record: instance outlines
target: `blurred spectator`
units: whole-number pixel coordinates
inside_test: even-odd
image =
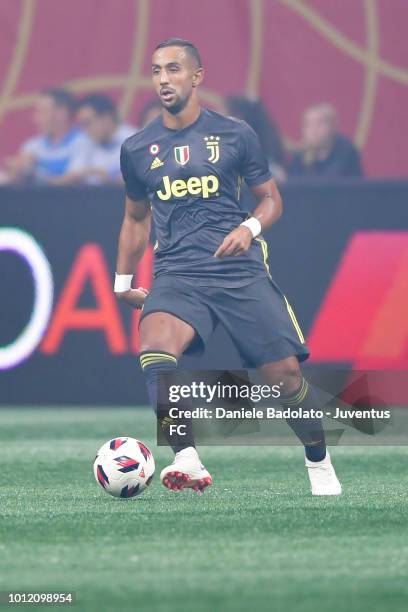
[[[250,99],[243,96],[234,95],[227,97],[226,101],[227,113],[232,116],[245,121],[250,125],[257,134],[262,148],[269,162],[270,169],[272,173],[277,180],[284,180],[286,176],[284,168],[285,164],[285,154],[284,149],[279,131],[275,123],[272,119],[263,103],[257,99]]]
[[[308,108],[304,113],[302,124],[302,150],[294,154],[288,169],[289,177],[323,177],[327,178],[346,177],[358,177],[363,175],[359,152],[351,141],[337,132],[337,113],[333,106],[326,104],[319,104]]]
[[[142,128],[152,121],[161,114],[162,106],[160,102],[157,98],[153,98],[148,101],[142,108],[139,114],[139,118],[138,125]]]
[[[15,156],[5,160],[5,167],[4,182],[15,182],[27,180],[33,180],[39,183],[45,183],[64,175],[72,159],[78,155],[85,145],[86,139],[73,124],[73,119],[76,106],[75,98],[66,89],[54,88],[43,90],[35,102],[33,114],[33,121],[38,131],[38,136],[31,138],[23,144],[19,153]]]
[[[53,183],[60,184],[84,183],[97,184],[111,182],[121,182],[120,163],[120,149],[124,140],[137,130],[133,127],[124,123],[120,123],[115,104],[111,98],[102,94],[91,94],[86,96],[78,102],[77,120],[79,125],[89,138],[88,144],[71,162],[66,175]]]

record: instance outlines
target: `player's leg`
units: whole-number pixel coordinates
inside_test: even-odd
[[[261,368],[270,383],[277,384],[283,380],[284,384],[284,394],[282,401],[285,407],[307,410],[320,408],[314,389],[303,377],[298,363],[308,358],[309,352],[305,344],[304,338],[293,311],[286,298],[275,283],[266,278],[239,289],[225,290],[217,303],[217,316],[226,327],[244,360],[246,366]],[[310,477],[312,465],[320,468],[313,473],[312,493],[317,494],[339,494],[341,489],[331,465],[329,455],[326,451],[323,427],[319,419],[290,419],[288,423],[305,446],[306,464]],[[314,485],[315,477],[329,472],[333,475],[332,486]],[[323,483],[323,475],[319,482]]]
[[[172,377],[179,378],[177,367],[180,355],[184,352],[200,354],[214,329],[216,322],[209,308],[205,306],[197,295],[193,284],[169,275],[163,275],[154,280],[152,289],[145,300],[139,325],[141,350],[140,359],[142,369],[145,374],[151,405],[158,412],[157,391],[158,374],[165,372],[171,373]],[[187,435],[170,434],[166,427],[171,424],[171,420],[165,417],[169,409],[169,403],[165,401],[159,411],[164,415],[163,422],[164,432],[176,454],[174,463],[163,470],[161,476],[163,484],[175,490],[188,486],[200,491],[211,483],[211,477],[202,465],[195,448],[191,421],[177,419],[177,423],[186,425]],[[167,395],[163,394],[165,400]]]
[[[191,487],[198,491],[202,490],[212,482],[209,473],[202,465],[195,448],[193,431],[191,419],[177,419],[177,424],[183,426],[183,435],[178,435],[177,431],[171,432],[171,426],[175,422],[166,415],[166,405],[162,414],[158,402],[158,378],[160,374],[167,373],[176,374],[179,356],[184,352],[194,339],[195,331],[192,326],[175,316],[166,312],[155,311],[142,318],[139,329],[140,339],[140,363],[145,377],[150,402],[158,417],[165,436],[175,453],[175,459],[172,465],[168,466],[162,470],[160,477],[164,485],[173,490],[178,491],[185,487]]]
[[[331,463],[330,456],[326,448],[324,429],[320,418],[294,418],[290,416],[285,420],[305,447],[306,465],[313,495],[336,495],[341,494],[341,486]],[[264,376],[271,385],[283,383],[280,387],[284,390],[280,400],[283,407],[293,413],[308,412],[319,409],[319,400],[314,389],[303,376],[296,357],[292,356],[285,359],[263,364],[260,368]]]
[[[281,360],[275,361],[264,364],[260,367],[263,375],[271,385],[281,384],[281,394],[280,403],[288,410],[293,413],[300,410],[309,412],[317,409],[318,401],[314,391],[302,374],[298,360],[295,355]],[[315,462],[322,461],[326,455],[325,437],[321,419],[315,418],[295,418],[289,417],[287,420],[288,424],[303,444],[305,448],[305,453],[308,460]]]
[[[193,327],[179,318],[169,313],[157,311],[149,314],[142,319],[139,329],[140,345],[140,352],[139,357],[141,366],[145,379],[150,403],[160,420],[164,435],[175,453],[187,447],[194,446],[194,442],[191,422],[183,422],[185,434],[182,438],[169,427],[171,421],[166,411],[166,404],[159,406],[159,374],[172,373],[176,376],[179,357],[186,349],[194,339],[195,331]]]

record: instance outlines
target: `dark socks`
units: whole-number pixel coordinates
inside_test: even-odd
[[[305,447],[305,453],[308,460],[316,462],[324,459],[326,455],[326,450],[325,437],[321,419],[315,418],[290,418],[286,419],[288,424],[303,444]],[[281,398],[280,402],[285,409],[289,409],[297,412],[300,408],[304,411],[318,410],[319,406],[318,398],[315,391],[303,377],[302,382],[299,388],[294,392]]]
[[[140,363],[145,376],[148,395],[150,403],[156,414],[161,429],[167,441],[175,453],[188,447],[194,446],[194,437],[191,419],[179,418],[175,419],[170,417],[169,411],[172,406],[169,402],[164,377],[159,377],[160,374],[168,374],[172,376],[171,384],[181,384],[178,380],[177,367],[178,363],[176,357],[170,353],[160,350],[147,350],[140,353]],[[180,425],[184,427],[181,430],[184,435],[179,434],[175,431],[172,431],[171,425]]]

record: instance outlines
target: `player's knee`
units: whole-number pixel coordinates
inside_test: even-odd
[[[162,351],[173,354],[178,358],[180,355],[178,344],[179,344],[177,336],[171,333],[171,330],[163,326],[159,326],[156,328],[153,326],[141,325],[140,330],[140,352],[151,351]]]
[[[278,384],[282,386],[286,393],[290,393],[298,389],[302,382],[303,377],[297,359],[290,358],[287,360],[283,360],[279,362],[266,364],[266,365],[262,367],[263,372],[267,377],[271,384]]]
[[[298,389],[302,382],[302,374],[299,368],[288,368],[282,372],[281,377],[279,383],[283,382],[283,388],[285,394],[289,394],[293,392]]]
[[[178,359],[194,337],[194,329],[183,321],[167,313],[159,312],[153,312],[144,317],[141,321],[139,329],[140,337],[140,351],[159,350],[174,354]]]
[[[174,355],[178,359],[180,356],[180,352],[178,348],[174,342],[167,342],[162,339],[156,338],[158,339],[152,338],[140,342],[140,353],[149,352],[159,352],[168,353]]]

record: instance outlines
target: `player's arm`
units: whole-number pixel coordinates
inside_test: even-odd
[[[230,232],[225,238],[223,242],[214,254],[217,257],[234,256],[239,255],[248,250],[254,237],[267,229],[278,220],[282,213],[282,200],[274,179],[271,179],[259,185],[250,188],[256,199],[257,205],[253,213],[251,218],[246,221]]]
[[[120,233],[119,240],[115,284],[114,290],[117,297],[135,308],[141,308],[148,292],[144,289],[140,287],[136,289],[131,288],[132,277],[137,264],[140,260],[149,242],[150,237],[151,219],[151,209],[147,200],[143,200],[135,201],[126,196],[124,216]]]

